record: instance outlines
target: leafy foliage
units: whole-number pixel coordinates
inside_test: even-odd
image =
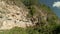
[[[38,4],[38,0],[21,0],[25,6],[29,6]]]
[[[37,13],[38,11],[34,6],[38,7],[39,8],[48,14],[46,17],[47,17],[46,21],[42,18],[40,14],[38,16],[38,23],[35,23],[37,24],[33,27],[21,28],[16,27],[10,30],[7,30],[0,32],[0,34],[59,34],[60,32],[59,33],[60,29],[60,25],[57,25],[56,22],[58,19],[56,16],[57,15],[52,14],[51,10],[52,11],[53,10],[49,9],[51,8],[43,4],[41,4],[37,6],[38,2],[38,0],[18,0],[19,1],[15,0],[15,2],[18,6],[20,3],[20,1],[29,9],[29,17],[31,17],[31,20],[33,23],[34,19],[33,21],[34,17],[33,16],[37,14],[35,13],[39,14]],[[42,12],[42,11],[41,10],[41,12]],[[2,13],[2,12],[1,11],[1,13]]]

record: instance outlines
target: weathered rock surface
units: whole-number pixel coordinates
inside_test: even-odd
[[[59,24],[60,21],[58,19],[54,13],[50,11],[50,9],[44,5],[42,5],[43,6],[37,7],[36,5],[32,5],[32,6],[30,6],[30,8],[28,8],[29,7],[24,4],[23,2],[20,2],[20,0],[19,1],[18,0],[0,0],[0,30],[10,29],[14,27],[22,27],[22,28],[28,27],[28,26],[38,26],[39,25],[39,26],[48,26],[48,25],[51,25],[51,24],[54,25],[54,24]],[[30,13],[31,11],[34,11],[32,13]],[[29,11],[30,11],[30,12]]]
[[[7,1],[2,1],[0,0],[0,30],[3,29],[11,29],[11,28],[16,26],[19,27],[23,27],[24,29],[24,27],[32,25],[31,21],[26,19],[26,15],[28,14],[28,11],[23,5],[19,7],[16,5],[15,6],[13,2],[12,1],[13,4],[9,4],[5,2]]]

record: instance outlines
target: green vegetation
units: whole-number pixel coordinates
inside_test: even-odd
[[[5,31],[0,32],[0,34],[59,34],[60,32],[59,31],[60,31],[60,25],[55,24],[58,22],[58,19],[54,13],[52,13],[52,10],[50,9],[51,8],[43,4],[39,4],[38,0],[18,0],[19,1],[15,0],[15,2],[19,6],[21,1],[27,7],[27,9],[29,9],[29,13],[27,17],[29,16],[29,18],[31,18],[32,23],[34,23],[34,19],[37,19],[33,17],[34,16],[37,15],[37,18],[38,18],[38,23],[36,23],[36,25],[34,27],[27,27],[27,28],[18,28],[18,27],[16,27],[10,30],[5,30]],[[46,16],[46,20],[43,19],[44,16],[42,17],[38,10],[43,10],[41,12],[46,12],[46,14],[49,14]],[[0,18],[2,18],[1,16]],[[39,5],[37,6],[37,5]],[[36,7],[38,7],[36,8]],[[38,8],[38,9],[37,9]]]
[[[10,30],[2,30],[0,33],[1,34],[27,34],[25,30],[26,29],[16,27],[14,28],[13,28]]]
[[[39,28],[41,27],[34,27],[22,28],[16,27],[9,30],[4,30],[0,31],[0,34],[56,34],[60,33],[59,30],[60,32],[60,26],[58,24],[57,26],[53,25],[55,26],[50,27],[52,26],[47,26],[43,27]]]
[[[21,0],[25,6],[29,6],[38,4],[38,0]]]

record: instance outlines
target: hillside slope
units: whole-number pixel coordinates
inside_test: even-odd
[[[39,4],[38,0],[34,0],[36,1],[34,3],[33,0],[0,0],[0,30],[4,30],[0,32],[2,34],[50,34],[48,33],[53,34],[51,33],[55,34],[54,33],[55,28],[54,30],[55,26],[57,28],[60,24],[60,22],[58,18],[52,11],[49,7],[43,4]],[[7,30],[8,28],[8,32]],[[14,27],[15,27],[15,28],[14,29]],[[13,29],[12,30],[12,28],[13,28]],[[5,32],[5,30],[6,30],[6,31]]]

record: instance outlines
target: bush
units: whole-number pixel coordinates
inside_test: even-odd
[[[38,0],[21,0],[25,6],[29,6],[38,4]]]

